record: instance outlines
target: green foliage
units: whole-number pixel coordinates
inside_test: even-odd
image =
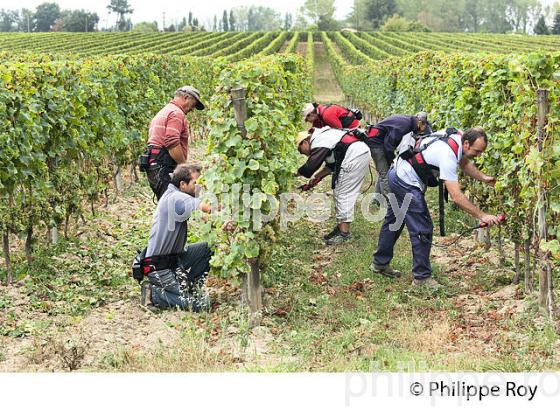
[[[154,33],[158,32],[158,29],[157,22],[155,21],[151,23],[149,22],[143,22],[135,24],[132,30],[132,32],[143,33]]]
[[[0,9],[0,32],[9,32],[16,31],[17,27],[17,23],[19,19],[19,13],[14,10],[8,10]]]
[[[57,19],[59,19],[61,15],[60,6],[56,3],[50,3],[46,2],[37,6],[34,16],[35,27],[34,27],[33,31],[44,32],[50,31],[54,25]]]
[[[298,41],[299,43],[300,32],[296,31],[292,34],[292,36],[290,40],[289,40],[287,45],[284,51],[284,53],[295,53],[297,49]]]
[[[396,14],[386,20],[380,28],[380,31],[395,32],[413,32],[422,31],[427,32],[431,30],[420,22],[416,21],[412,21],[405,18]]]
[[[551,34],[558,35],[560,34],[560,10],[555,13],[555,14],[552,27],[551,30]]]
[[[62,13],[62,18],[63,24],[62,31],[75,32],[90,32],[94,31],[95,27],[99,20],[99,16],[95,13],[92,13],[85,10],[64,10]]]
[[[240,195],[241,210],[232,217],[237,229],[231,236],[217,230],[226,217],[216,214],[203,230],[203,239],[216,244],[216,252],[212,261],[213,266],[221,269],[224,275],[234,276],[240,272],[248,272],[246,259],[259,257],[261,262],[265,262],[278,225],[277,219],[268,223],[263,223],[262,228],[255,224],[255,212],[262,211],[263,215],[271,211],[272,201],[267,195],[274,197],[290,189],[296,168],[298,154],[294,144],[294,139],[301,122],[299,110],[303,102],[309,99],[310,81],[304,60],[294,55],[262,58],[229,65],[222,71],[218,81],[218,86],[210,102],[212,108],[208,115],[211,120],[208,151],[212,165],[204,176],[208,190],[220,198],[225,213],[229,213],[236,208],[236,196],[231,194],[237,188]],[[248,118],[245,123],[247,135],[243,137],[235,121],[230,90],[239,86],[246,87]],[[249,218],[243,215],[244,204],[253,216]],[[249,203],[242,195],[248,191],[252,196]]]
[[[374,29],[378,29],[379,27],[383,25],[384,21],[397,12],[397,5],[395,0],[370,0],[366,2],[365,9],[365,16],[367,20],[371,22]]]
[[[544,18],[545,17],[541,15],[535,26],[534,30],[535,34],[540,35],[551,35],[550,30],[546,24],[546,22]]]
[[[15,57],[7,54],[2,57],[7,63],[0,67],[0,149],[3,155],[3,165],[0,169],[0,211],[3,215],[0,225],[0,231],[23,232],[29,227],[43,224],[52,227],[61,223],[65,216],[81,211],[85,199],[93,202],[109,183],[115,166],[133,163],[144,147],[147,124],[156,112],[168,101],[174,90],[196,77],[196,85],[204,95],[209,95],[215,84],[216,74],[207,60],[201,59],[146,55],[139,58],[125,56],[89,59],[68,60],[30,54]]]

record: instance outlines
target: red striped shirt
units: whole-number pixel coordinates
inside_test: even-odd
[[[170,101],[167,105],[160,110],[153,119],[150,124],[149,131],[148,145],[151,145],[159,147],[172,148],[178,144],[180,144],[186,159],[188,154],[189,124],[183,111],[174,101]]]

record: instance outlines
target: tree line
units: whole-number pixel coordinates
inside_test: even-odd
[[[553,20],[560,19],[558,3],[552,6],[546,6],[539,0],[354,0],[352,8],[346,21],[346,25],[361,31],[367,30],[388,29],[392,31],[414,31],[425,30],[443,32],[459,32],[526,33],[547,34],[539,31],[538,25],[548,26]],[[321,0],[325,3],[330,3],[330,0]],[[306,1],[312,4],[312,0]]]
[[[39,4],[35,10],[25,8],[13,10],[0,9],[0,31],[5,32],[37,32],[58,31],[81,32],[88,32],[95,31],[100,17],[95,13],[84,10],[61,10],[57,3],[47,3]]]
[[[168,25],[164,15],[161,30],[157,21],[133,24],[130,17],[134,11],[128,0],[110,0],[107,9],[116,16],[114,24],[109,30],[122,31],[198,31],[202,30],[221,31],[267,31],[288,30],[311,31],[334,31],[346,28],[361,31],[381,30],[390,31],[414,31],[515,33],[560,34],[560,7],[557,2],[552,6],[546,6],[539,0],[355,0],[347,3],[347,10],[342,10],[346,17],[342,19],[335,18],[335,0],[302,0],[303,4],[295,13],[282,14],[273,8],[262,6],[239,6],[215,15],[204,24],[189,12],[187,17]],[[98,14],[84,10],[61,10],[56,2],[44,2],[35,9],[0,10],[0,31],[42,32],[47,31],[96,31],[99,20]]]

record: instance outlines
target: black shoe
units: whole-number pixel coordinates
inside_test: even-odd
[[[373,273],[380,274],[387,277],[395,279],[400,277],[402,273],[398,271],[393,269],[389,264],[387,265],[377,265],[373,263],[369,266]]]
[[[413,287],[423,287],[427,288],[431,290],[437,290],[442,289],[445,287],[444,286],[431,277],[427,277],[429,278],[421,279],[413,279],[412,284]]]
[[[327,245],[338,245],[350,240],[352,238],[352,234],[350,232],[346,233],[338,232],[338,233],[328,239],[324,240]]]
[[[331,232],[323,236],[323,237],[325,241],[330,239],[339,233],[340,233],[340,231],[338,225],[331,231]]]

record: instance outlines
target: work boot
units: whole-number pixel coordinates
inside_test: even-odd
[[[153,306],[152,297],[152,287],[151,283],[147,280],[145,280],[141,285],[141,293],[140,304],[143,306]]]
[[[438,290],[444,288],[444,286],[439,283],[434,279],[431,277],[427,277],[429,278],[421,279],[413,279],[412,284],[413,287],[425,287],[432,290]]]
[[[209,312],[211,308],[211,302],[209,293],[207,288],[205,285],[205,280],[199,280],[191,286],[191,290],[188,294],[187,298],[189,306],[192,311],[196,313],[203,312]]]
[[[350,240],[352,238],[352,234],[350,232],[346,233],[340,232],[340,231],[330,238],[324,241],[328,245],[338,245]]]
[[[336,225],[334,229],[329,233],[323,236],[323,237],[325,241],[329,239],[330,239],[336,235],[340,232],[338,225]]]
[[[370,269],[371,269],[373,273],[380,274],[387,277],[394,279],[396,279],[400,277],[401,276],[401,272],[393,269],[389,264],[385,265],[376,265],[376,264],[372,262],[371,266],[370,264]]]

